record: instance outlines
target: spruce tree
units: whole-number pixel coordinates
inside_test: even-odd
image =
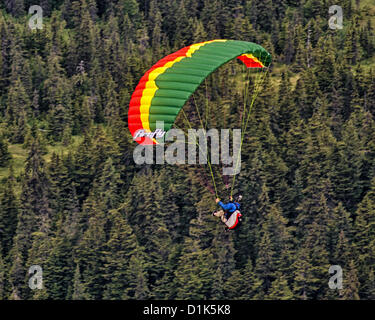
[[[132,280],[129,274],[131,272],[130,267],[131,257],[137,253],[138,244],[134,233],[126,221],[121,215],[119,211],[114,210],[110,212],[110,221],[111,227],[109,240],[107,242],[103,253],[104,257],[103,270],[101,271],[104,275],[106,283],[103,293],[103,299],[122,299],[125,292],[130,289],[130,282]]]
[[[2,137],[0,137],[0,167],[4,167],[7,166],[12,156],[8,150],[8,145],[4,138]]]
[[[360,203],[356,212],[356,218],[354,226],[355,231],[354,236],[354,246],[358,262],[360,267],[358,269],[358,278],[360,282],[359,292],[360,296],[365,296],[365,292],[368,291],[367,286],[367,280],[373,272],[372,268],[374,256],[374,238],[375,234],[373,213],[375,209],[375,180],[373,179],[371,188]]]
[[[13,239],[17,226],[17,217],[19,209],[19,204],[18,199],[15,193],[16,191],[16,182],[15,180],[13,166],[11,166],[9,176],[6,180],[5,184],[1,191],[0,196],[0,245],[2,249],[2,254],[6,257],[12,247]]]

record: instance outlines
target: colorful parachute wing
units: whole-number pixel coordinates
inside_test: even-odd
[[[170,130],[179,112],[185,103],[206,77],[222,65],[237,57],[249,68],[259,68],[268,67],[271,62],[271,55],[261,46],[251,42],[231,40],[213,40],[188,46],[159,60],[153,67],[146,72],[140,80],[131,98],[128,114],[128,126],[131,133],[138,143],[147,144],[156,144],[154,133],[157,131],[157,121],[164,122],[164,131]]]

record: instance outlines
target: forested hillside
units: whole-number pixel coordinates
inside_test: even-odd
[[[42,30],[30,30],[28,10],[35,0],[4,0],[0,5],[0,299],[375,299],[375,4],[373,0],[115,0],[39,0],[44,16]],[[223,223],[211,215],[216,206],[214,196],[194,165],[135,165],[132,152],[136,146],[127,127],[127,115],[130,97],[142,75],[159,59],[187,45],[213,39],[232,39],[256,42],[272,54],[273,62],[254,106],[243,147],[241,172],[236,181],[236,192],[243,195],[243,223],[237,231],[224,232]],[[209,77],[206,84],[209,107],[217,114],[229,114],[219,128],[237,128],[239,123],[238,105],[243,105],[241,64],[234,60]],[[342,290],[333,290],[328,287],[330,265],[342,266],[344,282]],[[332,30],[328,26],[330,4],[343,7],[343,28]],[[43,268],[43,289],[30,290],[28,270],[34,264]],[[228,196],[224,183],[218,179],[218,188],[223,199]],[[204,87],[197,97],[204,107]]]

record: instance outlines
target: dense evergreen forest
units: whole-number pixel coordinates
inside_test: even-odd
[[[0,299],[375,299],[375,3],[371,0],[112,0],[3,0],[0,6]],[[134,143],[127,127],[127,114],[130,97],[141,76],[159,59],[187,45],[213,39],[236,39],[259,43],[273,55],[273,63],[256,101],[242,150],[242,170],[237,178],[236,192],[243,194],[243,223],[237,231],[224,232],[223,224],[210,214],[216,209],[215,198],[194,165],[136,165],[133,160]],[[235,128],[238,124],[238,106],[242,104],[240,62],[233,61],[210,76],[207,82],[210,109],[228,114],[221,128]],[[43,29],[30,30],[28,8],[35,3],[43,7]],[[343,271],[343,288],[334,290],[328,287],[330,265],[340,265]],[[330,5],[340,5],[343,9],[343,29],[329,29]],[[39,264],[43,271],[43,288],[31,290],[29,268]],[[219,180],[218,187],[223,198],[227,196],[225,187]],[[201,87],[198,99],[205,95]]]

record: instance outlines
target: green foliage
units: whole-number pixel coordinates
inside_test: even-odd
[[[8,145],[6,141],[2,138],[0,138],[0,167],[4,167],[8,165],[11,158],[11,154],[8,149]]]
[[[82,300],[105,299],[277,299],[375,299],[375,73],[374,69],[375,43],[373,20],[368,16],[375,8],[371,1],[355,6],[350,0],[342,1],[345,19],[343,30],[330,30],[327,25],[327,0],[174,1],[41,0],[44,13],[43,30],[29,30],[26,21],[28,7],[34,3],[28,0],[5,0],[0,5],[0,225],[0,299],[69,299]],[[130,97],[141,76],[162,57],[188,44],[221,38],[252,41],[263,45],[273,56],[273,63],[262,84],[250,117],[241,155],[241,172],[236,178],[235,191],[242,194],[243,221],[239,229],[226,233],[223,226],[211,213],[215,210],[214,189],[206,168],[188,165],[135,165],[133,159],[134,142],[127,129],[127,114]],[[252,95],[257,73],[246,79],[238,62],[234,61],[224,66],[206,80],[185,107],[185,112],[196,118],[195,103],[204,114],[208,102],[210,123],[216,128],[237,128],[243,118],[244,88],[249,80],[248,100]],[[43,266],[43,290],[29,290],[27,269],[34,264]],[[329,265],[340,265],[343,269],[343,290],[329,290]],[[213,167],[220,196],[227,197],[232,179],[228,177],[220,178],[219,166]]]

